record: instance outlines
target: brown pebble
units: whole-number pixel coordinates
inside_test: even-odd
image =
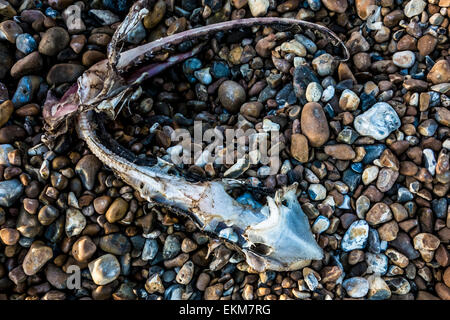
[[[291,145],[290,150],[292,157],[293,157],[300,162],[303,163],[307,162],[309,158],[309,152],[308,141],[306,137],[304,135],[300,134],[293,134],[291,137]]]
[[[15,245],[18,241],[20,237],[20,236],[19,232],[15,229],[9,228],[4,228],[0,230],[0,238],[2,242],[6,245],[10,246]]]
[[[88,262],[95,252],[96,252],[97,248],[95,244],[91,239],[90,237],[85,235],[81,237],[73,244],[72,249],[72,254],[75,259],[80,262]]]
[[[334,145],[329,145],[325,146],[324,150],[327,155],[333,158],[340,160],[351,160],[355,158],[356,154],[350,145],[344,144],[338,144]]]
[[[120,198],[115,199],[113,203],[111,204],[106,213],[105,216],[108,221],[108,222],[113,223],[122,219],[125,215],[128,209],[128,203],[124,199],[119,197]]]
[[[301,115],[301,129],[303,134],[308,138],[309,144],[313,147],[319,147],[328,141],[329,135],[329,131],[328,122],[326,118],[325,114],[320,104],[315,102],[308,102],[303,108]]]

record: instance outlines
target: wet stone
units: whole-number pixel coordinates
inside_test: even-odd
[[[351,169],[346,169],[348,170],[345,170],[343,175],[342,180],[349,188],[352,192],[357,188],[360,183],[361,179],[361,174],[356,173],[356,172]]]
[[[86,189],[91,190],[93,189],[95,183],[98,170],[101,168],[102,164],[94,155],[87,155],[79,160],[75,168],[75,172],[80,176],[82,182]]]
[[[312,226],[311,229],[313,233],[318,234],[319,234],[326,231],[329,227],[330,226],[330,222],[329,219],[323,216],[319,216],[315,221]]]
[[[326,118],[325,114],[320,104],[314,102],[310,102],[305,105],[302,110],[301,117],[301,126],[302,132],[308,139],[310,145],[314,147],[320,147],[328,140],[329,136],[329,131],[328,122]]]
[[[45,264],[53,257],[53,251],[50,247],[46,246],[41,242],[35,242],[31,247],[24,258],[22,266],[24,271],[26,275],[30,276],[35,274],[40,271]]]
[[[16,40],[17,36],[23,33],[23,31],[19,24],[12,20],[7,20],[0,23],[0,39],[5,40],[9,42],[14,44]]]
[[[36,41],[31,35],[27,33],[23,33],[23,34],[18,35],[16,39],[16,46],[18,50],[26,55],[30,54],[38,48]]]
[[[391,296],[391,292],[388,286],[384,280],[378,275],[373,275],[369,277],[368,278],[369,286],[368,299],[371,300],[386,300],[390,298]]]
[[[381,253],[376,254],[372,253],[366,253],[365,256],[365,260],[368,266],[367,271],[367,273],[374,273],[378,274],[383,275],[387,272],[388,268],[388,260],[387,256]]]
[[[3,243],[8,246],[10,246],[15,245],[18,241],[20,236],[19,232],[15,229],[9,228],[4,228],[0,230],[0,238]]]
[[[68,82],[70,83],[75,81],[85,70],[84,66],[77,64],[61,63],[63,64],[57,64],[52,66],[47,75],[46,81],[51,85],[57,85]]]
[[[88,265],[90,273],[95,284],[100,285],[105,285],[113,281],[118,278],[121,269],[119,262],[115,256],[111,254],[106,254],[89,263]]]
[[[73,244],[72,249],[72,254],[75,259],[80,262],[88,262],[91,257],[93,256],[97,249],[97,247],[94,242],[93,242],[89,236],[82,236]]]
[[[163,258],[166,260],[174,258],[180,251],[181,250],[181,246],[180,242],[176,236],[170,235],[166,238],[163,249]]]
[[[344,235],[341,242],[341,249],[347,252],[358,249],[364,249],[366,245],[368,237],[369,231],[369,226],[365,220],[359,220],[352,223]]]
[[[125,215],[127,211],[129,206],[127,200],[126,202],[123,198],[119,197],[120,198],[115,199],[109,207],[105,214],[105,216],[108,221],[108,222],[113,223],[118,221],[122,219]]]
[[[308,161],[309,155],[308,141],[306,137],[304,135],[300,134],[293,134],[291,137],[291,146],[290,151],[293,157],[298,161],[304,163]]]
[[[131,244],[127,237],[119,233],[114,233],[112,234],[106,235],[100,238],[100,240],[98,244],[99,248],[108,253],[116,255],[121,256],[131,251]]]
[[[39,222],[43,225],[49,225],[55,221],[59,216],[59,210],[55,207],[51,205],[44,205],[39,211],[38,216]]]
[[[76,236],[82,232],[86,226],[86,219],[82,213],[78,210],[73,208],[69,208],[66,212],[66,219],[65,230],[68,237]]]
[[[22,184],[18,181],[20,180],[12,179],[14,180],[1,181],[0,184],[0,206],[5,207],[9,207],[13,205],[19,198],[21,196],[24,189]]]
[[[41,41],[39,43],[39,53],[49,56],[54,56],[57,54],[69,44],[70,39],[68,34],[66,30],[60,27],[54,27],[47,30],[42,37]]]
[[[242,86],[237,83],[229,80],[224,82],[220,85],[218,93],[220,101],[224,108],[231,113],[236,113],[240,109],[241,105],[245,102],[246,96],[245,92]]]
[[[408,259],[414,260],[415,259],[419,257],[419,252],[415,250],[411,242],[411,238],[407,234],[403,232],[399,232],[396,239],[390,242],[390,245],[397,250],[408,257]]]
[[[395,171],[391,169],[387,168],[382,168],[379,173],[378,176],[377,182],[376,184],[378,189],[382,192],[386,192],[390,190],[393,186],[397,179],[399,175],[398,171]]]
[[[349,296],[353,298],[361,298],[366,296],[369,290],[369,283],[365,278],[361,277],[354,277],[344,280],[343,285],[343,286]]]

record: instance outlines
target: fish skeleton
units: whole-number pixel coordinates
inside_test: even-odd
[[[263,25],[279,26],[293,28],[305,27],[322,31],[343,47],[344,60],[348,59],[348,52],[340,39],[325,27],[301,20],[282,18],[253,18],[229,21],[189,30],[142,45],[121,53],[119,49],[126,36],[141,20],[148,13],[146,0],[141,0],[134,3],[123,23],[117,29],[108,48],[108,59],[97,63],[84,73],[60,100],[48,93],[43,112],[46,132],[44,140],[50,147],[55,141],[56,137],[67,132],[73,120],[79,136],[83,140],[92,153],[126,183],[135,189],[144,200],[171,208],[188,217],[203,231],[225,240],[232,247],[244,254],[247,264],[253,269],[259,272],[267,270],[282,271],[296,270],[306,265],[312,260],[319,260],[323,258],[323,252],[311,232],[309,222],[297,199],[297,183],[278,189],[273,197],[267,196],[267,204],[257,208],[240,203],[226,192],[237,186],[243,185],[243,181],[234,179],[192,182],[185,179],[172,164],[160,159],[151,165],[144,165],[136,160],[133,155],[117,143],[103,130],[99,132],[100,112],[113,117],[119,113],[121,108],[130,104],[136,99],[136,88],[144,81],[172,66],[197,54],[203,45],[199,44],[192,51],[171,56],[164,62],[145,64],[146,60],[169,45],[177,44],[187,40],[202,38],[220,31]]]

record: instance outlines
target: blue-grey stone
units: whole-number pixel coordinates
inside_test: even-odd
[[[438,107],[441,102],[441,94],[439,92],[431,91],[427,93],[430,95],[429,108]]]
[[[352,163],[351,165],[351,169],[357,173],[362,173],[364,168],[363,169],[363,164],[360,162],[356,162],[358,163]]]
[[[369,109],[362,114],[356,117],[354,121],[354,126],[357,132],[361,135],[365,136],[369,136],[377,140],[382,140],[386,138],[389,134],[400,127],[401,123],[400,119],[397,114],[395,110],[389,104],[385,102],[378,102]]]
[[[130,240],[134,248],[138,250],[142,250],[145,244],[146,240],[145,238],[140,235],[138,235],[131,237]]]
[[[196,78],[193,76],[194,72],[202,67],[202,62],[197,58],[190,58],[185,61],[182,68],[185,75],[190,83],[192,83],[196,82]]]
[[[164,293],[164,299],[167,300],[182,300],[183,291],[183,287],[179,284],[174,284],[166,289]]]
[[[306,99],[305,95],[308,84],[312,82],[320,83],[319,79],[311,68],[307,64],[303,64],[295,68],[293,78],[293,88],[296,95],[300,100],[303,104],[306,103]]]
[[[181,246],[180,242],[177,237],[173,235],[169,235],[166,239],[166,240],[164,244],[162,255],[163,253],[163,258],[166,260],[174,258],[180,251],[181,250]]]
[[[437,218],[444,219],[446,218],[447,214],[447,208],[448,204],[447,203],[447,199],[443,198],[438,198],[440,199],[433,199],[431,203],[433,211]]]
[[[354,278],[350,278],[343,281],[343,286],[349,296],[353,298],[361,298],[367,295],[369,288],[369,283],[365,278],[361,277],[352,277]]]
[[[205,68],[198,70],[194,71],[194,75],[202,84],[207,85],[211,84],[212,80],[212,77],[210,73],[210,68]]]
[[[40,84],[42,81],[42,77],[32,76],[25,76],[20,79],[15,92],[13,96],[12,101],[15,107],[19,107],[31,102],[35,93],[38,89]]]
[[[107,10],[92,9],[88,11],[89,16],[93,17],[95,19],[101,24],[104,26],[111,25],[115,23],[120,21],[120,17],[112,12],[108,10]]]
[[[377,230],[372,228],[369,229],[368,244],[367,242],[368,251],[374,253],[380,253],[381,251],[381,245],[379,235]]]
[[[169,270],[163,273],[162,280],[165,282],[169,283],[176,279],[176,272],[172,270]]]
[[[365,253],[365,260],[368,266],[367,269],[367,273],[377,273],[381,275],[383,275],[387,273],[388,267],[388,258],[385,254],[381,253],[377,253],[377,254],[368,252],[370,253]]]
[[[211,67],[210,71],[213,77],[217,79],[222,78],[229,78],[230,76],[230,69],[226,63],[221,61],[214,61],[211,66]]]
[[[354,142],[358,137],[359,136],[357,132],[350,127],[348,126],[344,127],[340,132],[336,140],[339,142],[342,142],[348,144],[353,144]]]
[[[408,201],[413,200],[414,196],[413,195],[407,188],[403,187],[399,187],[397,191],[397,202],[403,203]]]
[[[335,114],[334,108],[332,107],[330,103],[327,103],[324,108],[324,111],[326,115],[329,119],[334,118]]]
[[[239,239],[237,235],[234,231],[233,228],[229,227],[230,228],[225,228],[219,231],[219,237],[235,243],[238,242],[238,238]]]
[[[364,148],[366,152],[366,154],[362,160],[363,164],[370,164],[376,159],[380,157],[382,153],[386,148],[387,147],[383,144],[379,144],[375,145],[366,145]]]
[[[198,0],[182,0],[181,2],[181,6],[183,9],[188,11],[191,12],[199,6]]]
[[[345,194],[344,197],[344,199],[341,205],[338,206],[338,208],[342,209],[347,210],[351,209],[351,199],[349,195],[347,194]]]
[[[347,252],[358,249],[364,249],[366,246],[369,233],[369,227],[368,223],[364,220],[358,220],[353,222],[347,230],[344,235],[341,242],[341,247],[343,251]]]
[[[124,13],[128,11],[129,5],[129,1],[127,0],[102,0],[103,5],[105,8],[117,13]]]
[[[260,93],[258,97],[258,101],[261,102],[265,102],[269,99],[274,98],[278,91],[276,89],[272,89],[268,84]]]
[[[50,7],[48,7],[45,11],[45,15],[52,18],[56,19],[57,18],[61,15],[58,11]]]
[[[11,180],[1,181],[0,184],[0,206],[5,207],[9,207],[13,205],[15,201],[19,199],[19,198],[22,194],[23,190],[23,185],[17,179],[13,179]]]
[[[133,44],[138,44],[143,40],[146,38],[146,31],[144,25],[140,22],[131,30],[132,31],[127,34],[126,41]]]
[[[361,181],[361,174],[359,174],[355,172],[351,169],[348,169],[344,171],[342,179],[344,183],[348,186],[349,186],[350,191],[352,192],[357,188]]]
[[[23,33],[23,34],[18,35],[16,39],[16,46],[18,50],[26,55],[30,54],[31,53],[37,49],[37,44],[35,40],[31,35],[27,33]]]
[[[287,102],[287,104],[292,105],[296,103],[297,101],[297,95],[296,97],[293,87],[292,83],[288,83],[280,90],[276,96],[275,100],[279,106],[284,106]]]
[[[316,11],[320,10],[321,6],[321,0],[307,0],[307,2],[311,10]]]
[[[374,95],[372,94],[368,94],[364,92],[360,95],[361,107],[362,111],[365,111],[375,104],[377,101]]]
[[[311,228],[312,232],[316,234],[320,234],[328,229],[330,225],[330,222],[328,218],[324,216],[321,215],[317,217]]]
[[[350,90],[353,88],[353,80],[351,79],[345,79],[347,80],[343,80],[336,84],[336,90],[341,91],[343,91],[347,89]]]
[[[8,153],[14,150],[14,148],[12,145],[8,144],[1,144],[0,147],[0,165],[5,166],[10,166],[10,163],[8,159]]]
[[[145,261],[152,260],[155,258],[157,254],[159,249],[158,245],[157,240],[153,239],[147,239],[145,242],[142,252],[141,257],[141,259]]]
[[[295,37],[295,39],[299,42],[306,48],[309,53],[314,54],[317,50],[317,48],[316,44],[312,40],[305,36],[301,34],[296,34]],[[320,6],[320,0],[319,2],[319,8]]]

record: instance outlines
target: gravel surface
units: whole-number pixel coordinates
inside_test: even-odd
[[[333,58],[343,52],[313,29],[305,29],[297,34],[265,26],[215,33],[200,53],[143,83],[136,100],[105,124],[105,130],[138,158],[159,157],[168,160],[179,148],[171,135],[176,128],[193,132],[194,121],[202,121],[202,130],[253,129],[262,134],[279,131],[280,163],[269,176],[269,165],[244,161],[223,165],[195,158],[181,169],[196,180],[227,178],[247,179],[268,193],[295,182],[299,184],[298,199],[309,220],[313,234],[324,253],[324,259],[310,261],[298,271],[258,273],[250,268],[241,253],[201,232],[192,222],[167,209],[147,203],[135,190],[116,177],[109,168],[94,156],[74,131],[59,137],[51,151],[41,140],[44,130],[42,108],[49,89],[60,98],[84,71],[106,57],[106,50],[116,29],[127,14],[132,0],[0,0],[0,300],[112,299],[119,300],[189,300],[330,300],[335,299],[450,300],[450,159],[450,87],[450,0],[284,0],[151,0],[148,14],[127,37],[127,49],[193,28],[230,20],[254,17],[281,17],[302,19],[324,25],[337,34],[352,55],[345,63]],[[257,206],[265,203],[265,194],[237,188],[232,194],[240,202]],[[188,40],[176,46],[179,53],[191,50],[193,45]],[[164,62],[170,55],[166,52],[152,58]]]

